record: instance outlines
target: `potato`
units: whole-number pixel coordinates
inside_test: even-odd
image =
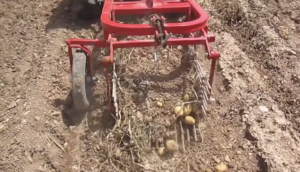
[[[183,114],[183,108],[180,106],[175,106],[174,111],[175,115],[178,116],[182,116]]]
[[[183,111],[184,116],[186,116],[190,115],[190,114],[192,111],[192,107],[189,103],[188,105],[184,106]]]
[[[157,152],[159,156],[163,156],[164,155],[166,151],[165,147],[159,147]]]
[[[223,172],[227,171],[228,168],[227,165],[220,163],[222,164],[218,164],[215,168],[217,172]]]
[[[167,140],[166,143],[166,147],[169,152],[175,152],[179,151],[179,147],[178,143],[177,143],[173,140]]]
[[[183,99],[185,101],[189,101],[189,99],[190,99],[188,94],[184,94]]]
[[[195,119],[191,116],[186,116],[184,119],[185,124],[192,125],[196,124],[195,123]]]
[[[159,101],[157,101],[157,106],[161,108],[162,106],[163,108],[163,103]]]

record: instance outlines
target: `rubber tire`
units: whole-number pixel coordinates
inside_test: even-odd
[[[77,110],[85,110],[89,107],[89,103],[86,92],[86,54],[83,52],[78,51],[74,54],[73,58],[72,67],[72,93],[74,108]]]

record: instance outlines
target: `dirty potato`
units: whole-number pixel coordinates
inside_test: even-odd
[[[159,156],[163,156],[164,155],[166,151],[165,147],[159,147],[157,152]]]
[[[220,163],[222,164],[218,164],[215,168],[217,172],[223,172],[227,171],[228,168],[227,165]]]
[[[194,125],[196,123],[194,118],[191,116],[186,116],[184,119],[185,124],[192,125]]]
[[[169,152],[175,152],[179,151],[179,147],[178,143],[177,143],[173,140],[167,140],[166,143],[166,147]]]
[[[184,116],[187,116],[191,114],[192,110],[192,106],[189,104],[185,106],[184,106],[183,110]]]
[[[180,106],[175,106],[174,111],[175,115],[178,117],[183,115],[183,108]]]

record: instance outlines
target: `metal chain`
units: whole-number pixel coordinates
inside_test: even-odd
[[[171,33],[167,35],[165,39],[162,40],[159,46],[157,46],[153,53],[154,60],[156,63],[157,59],[157,54],[156,56],[157,51],[161,49],[167,42],[167,41],[172,35],[172,33]]]

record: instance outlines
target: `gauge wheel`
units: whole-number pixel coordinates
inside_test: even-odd
[[[72,94],[74,106],[76,110],[86,110],[89,106],[89,102],[87,96],[87,90],[86,73],[86,61],[87,57],[85,53],[81,51],[76,51],[76,52],[73,57],[72,66]]]

